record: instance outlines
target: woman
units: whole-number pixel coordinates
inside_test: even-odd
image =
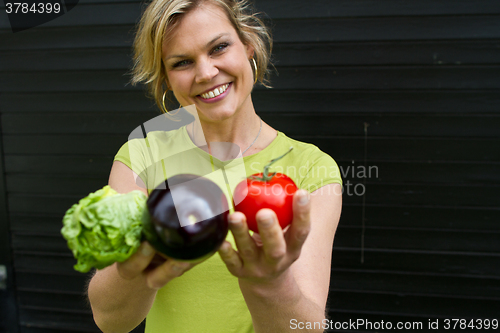
[[[307,323],[322,333],[329,285],[332,244],[341,209],[341,182],[335,162],[314,146],[293,140],[264,123],[257,115],[252,103],[251,92],[256,81],[263,82],[269,58],[269,36],[263,24],[247,11],[246,3],[236,0],[154,0],[143,15],[135,43],[135,82],[146,81],[158,104],[164,104],[165,89],[172,92],[181,106],[195,105],[199,121],[166,134],[157,132],[148,135],[148,148],[166,156],[181,145],[194,147],[200,156],[209,156],[212,162],[217,159],[210,155],[217,142],[229,142],[241,147],[247,174],[253,174],[272,158],[283,154],[292,145],[293,151],[275,164],[279,171],[289,171],[289,175],[301,189],[294,195],[294,218],[291,226],[284,232],[279,225],[275,212],[266,208],[257,213],[259,234],[251,236],[246,225],[246,217],[238,211],[230,215],[230,234],[218,253],[202,263],[194,264],[169,259],[155,268],[147,268],[156,252],[147,242],[142,244],[138,252],[126,261],[96,272],[89,285],[88,293],[96,323],[103,332],[129,332],[147,317],[146,332],[289,332],[293,323]],[[108,184],[119,192],[140,190],[148,194],[153,184],[137,185],[138,173],[143,182],[148,183],[147,170],[137,169],[122,147],[114,161]],[[144,141],[129,141],[128,151],[144,149]]]

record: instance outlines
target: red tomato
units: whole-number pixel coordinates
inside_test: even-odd
[[[293,195],[298,189],[294,181],[285,174],[275,173],[271,179],[266,181],[262,180],[256,180],[263,177],[263,173],[259,173],[254,175],[239,183],[235,189],[233,197],[233,203],[235,203],[235,210],[243,213],[246,217],[249,229],[255,232],[259,232],[256,220],[256,213],[263,208],[268,208],[273,210],[276,214],[282,228],[284,228],[292,222],[293,216]]]

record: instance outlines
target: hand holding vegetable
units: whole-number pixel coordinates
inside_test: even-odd
[[[173,279],[179,276],[201,262],[191,262],[181,261],[170,258],[168,259],[157,253],[155,248],[146,241],[144,241],[135,253],[131,255],[128,259],[122,262],[118,262],[116,268],[120,276],[126,280],[132,280],[143,274],[148,289],[159,289],[169,282]]]
[[[209,180],[192,175],[178,175],[171,178],[152,192],[148,199],[143,192],[135,191],[125,194],[119,194],[108,186],[89,195],[81,200],[67,211],[63,219],[64,226],[61,231],[78,262],[74,267],[76,271],[87,272],[93,267],[101,269],[115,262],[123,262],[133,255],[139,247],[142,236],[151,243],[156,250],[171,258],[182,260],[199,260],[214,253],[225,238],[228,230],[227,219],[228,210],[226,198],[218,186]]]
[[[299,257],[301,249],[309,233],[311,224],[309,216],[310,212],[309,193],[304,190],[298,190],[293,198],[293,221],[288,229],[284,232],[279,223],[276,213],[269,209],[263,209],[258,212],[256,217],[259,233],[251,236],[246,222],[247,218],[240,212],[229,215],[230,229],[234,236],[238,251],[234,250],[230,243],[226,242],[221,246],[219,253],[231,273],[240,279],[240,284],[261,285],[271,285],[286,276],[292,263]]]
[[[298,190],[294,182],[287,175],[269,172],[269,166],[290,152],[292,147],[288,152],[270,162],[261,174],[253,175],[236,186],[234,197],[236,202],[240,202],[235,205],[236,213],[230,215],[230,229],[234,236],[238,251],[234,250],[228,242],[224,243],[219,252],[223,260],[232,274],[240,278],[240,283],[263,284],[269,284],[283,277],[295,260],[299,257],[301,249],[307,237],[310,227],[309,212],[310,214],[309,193],[304,190]],[[251,236],[249,230],[257,232]],[[286,231],[281,230],[290,224]]]

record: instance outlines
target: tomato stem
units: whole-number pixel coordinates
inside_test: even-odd
[[[290,147],[288,151],[282,155],[278,157],[271,160],[264,168],[262,177],[252,176],[248,177],[250,178],[248,179],[255,180],[266,182],[270,181],[273,177],[274,177],[275,173],[269,173],[269,170],[272,164],[281,159],[293,150],[293,147]]]

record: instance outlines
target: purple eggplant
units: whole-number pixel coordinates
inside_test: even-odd
[[[194,260],[206,257],[216,252],[226,237],[228,230],[228,203],[226,197],[218,185],[206,178],[188,174],[181,174],[170,178],[152,191],[147,201],[147,209],[144,213],[143,220],[143,234],[145,239],[158,251],[169,257],[180,260]]]

